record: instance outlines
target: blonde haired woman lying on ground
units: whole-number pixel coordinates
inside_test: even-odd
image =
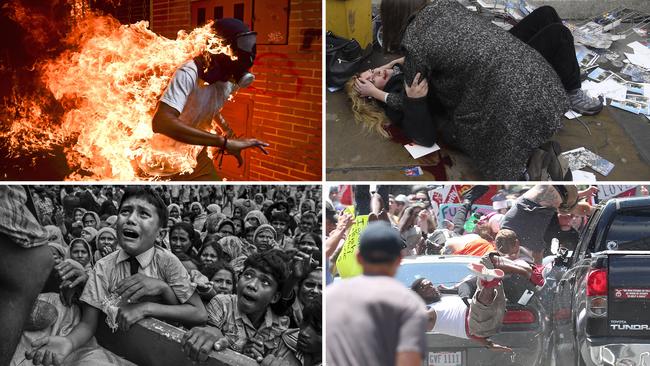
[[[405,85],[401,68],[404,58],[402,57],[378,68],[367,70],[351,78],[345,85],[345,89],[352,103],[352,110],[356,121],[366,129],[387,138],[390,136],[385,127],[391,124],[401,129],[407,136],[420,145],[432,146],[437,140],[436,125],[431,112],[436,108],[437,102],[428,96],[428,82],[418,74],[410,86]],[[385,102],[389,93],[406,94],[405,105],[402,110],[393,109]]]

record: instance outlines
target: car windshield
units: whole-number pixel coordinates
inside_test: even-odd
[[[479,257],[468,257],[468,261],[458,262],[459,261],[447,262],[438,261],[431,263],[403,263],[399,268],[396,278],[406,286],[410,287],[412,282],[417,279],[424,277],[428,279],[434,284],[439,285],[452,286],[460,282],[471,273],[467,267],[467,263],[473,261],[469,258],[474,258],[477,262]]]
[[[610,226],[606,236],[606,240],[602,243],[598,251],[607,250],[650,250],[650,209],[634,209],[622,211],[615,216]]]

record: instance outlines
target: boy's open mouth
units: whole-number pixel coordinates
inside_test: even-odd
[[[139,237],[139,233],[133,230],[129,229],[123,229],[123,231],[122,232],[125,237],[129,238],[136,239]]]
[[[257,300],[257,298],[251,295],[244,293],[241,294],[241,295],[243,299],[250,303],[255,303]]]

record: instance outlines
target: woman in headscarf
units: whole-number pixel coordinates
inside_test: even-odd
[[[47,225],[43,227],[46,229],[49,238],[49,242],[54,242],[59,244],[66,248],[68,246],[64,239],[64,237],[61,231],[57,226],[51,225]]]
[[[81,238],[78,238],[71,241],[70,246],[70,258],[81,264],[85,269],[90,269],[94,266],[93,253],[92,249],[89,243],[85,240]]]
[[[115,251],[117,247],[116,231],[112,228],[108,227],[104,227],[98,231],[96,238],[96,250],[94,254],[95,262],[102,258]]]
[[[214,203],[212,203],[207,205],[206,210],[208,211],[208,215],[213,214],[217,214],[221,213],[221,209],[220,206]]]
[[[77,221],[81,222],[84,214],[86,213],[86,209],[85,209],[81,207],[78,207],[73,210],[72,222],[77,222]]]
[[[247,226],[257,227],[264,224],[268,224],[268,220],[267,219],[262,212],[263,211],[256,210],[251,210],[244,218],[244,222],[246,227]]]
[[[182,253],[193,257],[197,254],[201,244],[199,233],[190,224],[183,222],[179,222],[170,228],[169,234],[171,250],[177,256]]]
[[[101,220],[99,216],[96,212],[92,211],[87,211],[83,214],[82,218],[82,222],[84,227],[92,227],[98,231],[101,227]]]
[[[233,218],[230,220],[234,225],[234,235],[241,238],[244,234],[244,222],[242,218]]]
[[[267,212],[268,208],[272,206],[274,202],[275,201],[273,201],[269,199],[265,199],[263,202],[261,207],[260,210],[265,213]]]
[[[310,199],[305,199],[300,205],[300,212],[301,214],[307,211],[316,211],[316,206],[314,200]]]
[[[252,248],[247,248],[242,240],[234,236],[228,236],[219,240],[218,243],[221,248],[224,255],[224,260],[230,263],[230,264],[234,269],[238,276],[243,269],[243,265],[245,260],[250,253]]]
[[[262,206],[264,202],[264,195],[261,193],[256,193],[254,197],[254,201],[256,206],[258,210],[262,210]]]
[[[216,232],[224,236],[236,236],[236,228],[235,223],[231,220],[227,219],[223,219],[218,225],[215,232]]]
[[[204,211],[203,206],[198,202],[192,202],[190,206],[190,210],[194,216],[193,226],[197,231],[202,232],[204,228],[205,223],[207,219],[207,215]]]
[[[206,232],[209,236],[209,234],[213,234],[218,232],[222,222],[226,220],[225,216],[223,214],[219,213],[213,213],[209,215],[208,216],[205,225]]]
[[[115,228],[115,225],[117,221],[117,216],[115,215],[111,215],[113,216],[109,216],[105,221],[107,227],[110,227]]]
[[[68,251],[66,246],[60,244],[59,242],[55,241],[51,241],[47,243],[52,253],[54,260],[54,264],[55,266],[59,264],[64,260],[68,258]]]
[[[83,239],[93,247],[95,246],[95,238],[97,237],[98,231],[93,227],[84,227],[81,232],[81,238]],[[93,253],[91,250],[91,254]]]
[[[168,205],[167,209],[168,211],[168,215],[171,219],[172,218],[180,220],[181,214],[181,209],[179,205],[174,203]]]
[[[257,251],[261,253],[277,247],[276,236],[276,232],[272,225],[266,224],[258,226],[253,235],[253,243],[257,249]]]

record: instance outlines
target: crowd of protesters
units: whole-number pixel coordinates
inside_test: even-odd
[[[36,228],[27,233],[34,241],[45,243],[50,250],[54,265],[23,329],[12,363],[18,365],[26,358],[37,364],[119,364],[130,363],[97,345],[93,336],[102,311],[106,316],[106,325],[116,331],[126,331],[143,317],[155,317],[187,330],[182,341],[183,350],[191,360],[205,361],[211,351],[229,348],[266,365],[321,365],[321,276],[321,188],[317,186],[217,186],[213,185],[107,186],[90,185],[86,186],[51,186],[5,187],[18,203],[13,210],[32,208],[32,223]],[[3,229],[3,233],[12,234],[11,230]]]
[[[464,255],[481,257],[467,266],[472,275],[459,281],[453,288],[458,295],[441,296],[441,289],[447,294],[452,288],[434,285],[436,279],[416,278],[409,288],[420,297],[422,309],[426,309],[426,330],[476,341],[493,351],[512,352],[508,346],[493,343],[490,338],[499,333],[507,302],[519,300],[504,292],[503,281],[512,281],[533,292],[544,285],[543,270],[544,259],[557,252],[553,243],[572,251],[578,243],[579,233],[591,214],[597,187],[586,187],[583,191],[572,185],[536,185],[531,187],[512,186],[501,189],[491,197],[492,209],[479,214],[474,203],[491,189],[487,186],[474,186],[460,193],[460,202],[453,200],[457,207],[452,219],[439,220],[430,199],[429,191],[435,187],[378,186],[374,193],[369,191],[369,186],[354,186],[354,210],[340,204],[337,187],[331,188],[326,205],[326,239],[325,250],[328,272],[328,328],[353,321],[329,301],[357,294],[358,307],[368,306],[380,313],[402,313],[406,305],[377,295],[366,282],[378,282],[368,277],[394,277],[401,259],[406,256],[431,255]],[[409,344],[380,338],[385,326],[399,332],[399,324],[368,325],[374,322],[384,323],[381,319],[371,319],[363,324],[356,324],[356,333],[374,334],[369,341],[358,335],[352,342],[355,346],[339,347],[328,329],[328,362],[334,360],[336,364],[364,364],[360,361],[367,353],[382,352],[388,359],[377,360],[378,364],[420,365],[425,351],[408,319],[401,325],[409,329]],[[357,260],[363,269],[360,275],[344,273],[344,268],[337,268],[337,257],[348,254],[347,245],[358,245]],[[367,214],[368,224],[357,243],[350,243],[347,236],[353,226],[365,222],[357,218]],[[391,345],[392,351],[372,349],[377,342]],[[383,289],[393,286],[392,280],[382,280]],[[375,226],[375,222],[384,222],[382,227]],[[419,353],[421,358],[413,357],[413,352]],[[374,305],[365,303],[371,297]],[[332,281],[339,275],[344,280]]]

